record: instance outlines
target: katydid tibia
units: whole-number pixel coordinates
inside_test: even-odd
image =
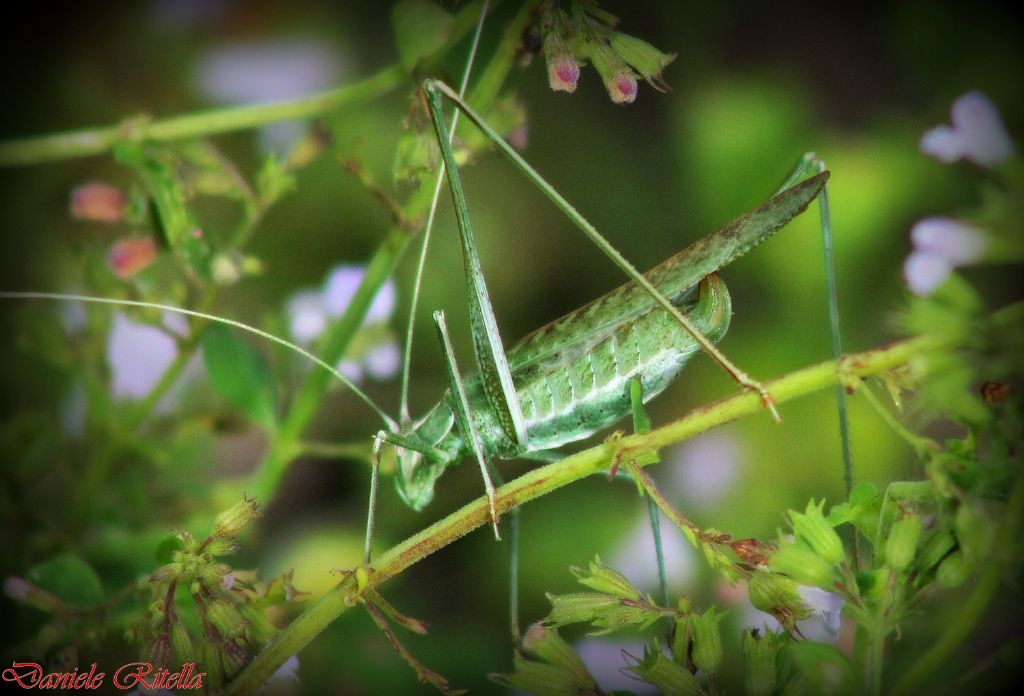
[[[630,413],[629,383],[638,379],[646,402],[661,392],[679,373],[689,357],[702,348],[709,351],[743,386],[759,390],[768,405],[771,397],[712,347],[725,334],[732,314],[728,290],[715,272],[761,243],[801,212],[823,191],[829,175],[815,158],[807,158],[792,179],[818,172],[788,187],[762,205],[701,240],[641,276],[608,242],[448,87],[430,79],[424,85],[456,213],[467,281],[469,311],[478,371],[462,380],[455,368],[442,313],[434,316],[447,358],[450,389],[423,418],[404,424],[400,432],[381,431],[377,438],[401,447],[396,483],[401,496],[413,509],[422,509],[432,498],[436,480],[450,464],[474,454],[480,465],[491,506],[492,521],[497,533],[497,514],[486,462],[490,457],[509,458],[548,451],[591,435]],[[505,352],[480,267],[466,203],[441,109],[442,96],[453,102],[632,278],[630,282],[530,334]]]

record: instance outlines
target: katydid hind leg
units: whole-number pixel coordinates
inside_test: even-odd
[[[473,234],[460,176],[448,138],[440,94],[435,91],[428,91],[427,96],[434,128],[439,144],[454,205],[463,255],[467,287],[467,301],[477,363],[480,371],[484,393],[502,428],[510,439],[524,449],[528,446],[526,426],[500,336],[484,278]]]

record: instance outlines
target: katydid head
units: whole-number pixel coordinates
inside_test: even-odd
[[[460,457],[457,446],[452,450],[452,434],[455,416],[443,401],[438,404],[420,420],[404,423],[396,437],[388,438],[396,447],[398,466],[395,479],[397,491],[404,502],[416,511],[422,510],[433,499],[435,483],[449,465]]]

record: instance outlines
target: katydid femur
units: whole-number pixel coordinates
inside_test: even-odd
[[[692,353],[706,349],[743,387],[757,390],[770,408],[772,397],[713,347],[728,329],[732,311],[728,291],[716,271],[764,241],[822,194],[829,174],[816,159],[807,156],[786,187],[773,198],[642,275],[447,85],[428,79],[424,87],[455,209],[463,255],[472,336],[478,371],[464,379],[459,376],[442,311],[433,314],[445,356],[450,387],[439,402],[420,420],[403,422],[400,431],[380,431],[374,448],[377,453],[383,440],[399,447],[398,491],[407,504],[418,511],[432,500],[435,482],[449,465],[473,454],[481,467],[496,535],[498,515],[486,460],[491,457],[510,458],[549,451],[591,435],[630,413],[630,381],[639,380],[644,402],[656,396],[677,376]],[[535,331],[505,352],[483,278],[464,195],[442,112],[442,97],[452,102],[632,279],[627,284]]]

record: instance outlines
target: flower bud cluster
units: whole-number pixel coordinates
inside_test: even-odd
[[[639,77],[656,89],[664,92],[669,88],[662,77],[662,71],[676,58],[676,54],[663,53],[646,41],[615,30],[617,18],[598,9],[595,3],[573,3],[572,13],[567,13],[555,3],[549,3],[540,21],[542,44],[546,62],[549,82],[552,90],[572,93],[576,89],[581,67],[589,60],[599,74],[612,101],[619,104],[632,103],[636,97]]]
[[[150,664],[164,666],[192,662],[209,675],[209,682],[216,687],[232,679],[275,635],[276,629],[265,614],[265,609],[293,600],[298,594],[291,585],[290,575],[282,576],[259,590],[252,574],[233,570],[217,559],[238,551],[237,536],[259,516],[259,505],[255,499],[245,498],[216,517],[213,532],[201,542],[182,530],[159,546],[158,556],[168,561],[150,576],[148,585],[156,600],[151,604],[148,618],[132,632],[143,644],[143,655]],[[198,635],[181,620],[176,602],[180,601],[177,588],[186,588],[194,605],[199,627]]]

